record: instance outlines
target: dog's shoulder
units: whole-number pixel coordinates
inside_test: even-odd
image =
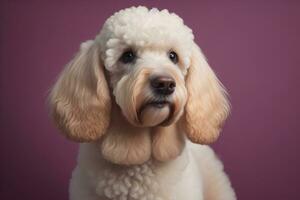
[[[187,141],[187,147],[189,150],[192,158],[195,159],[196,163],[201,166],[213,165],[217,165],[222,169],[223,169],[223,165],[222,163],[216,154],[214,150],[210,146],[206,145],[195,144],[191,142]]]

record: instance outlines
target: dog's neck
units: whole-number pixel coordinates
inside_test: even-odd
[[[134,126],[129,123],[121,112],[121,109],[115,103],[112,107],[112,116],[110,125],[104,138],[100,142],[101,151],[104,158],[112,163],[124,165],[137,165],[142,164],[152,159],[165,162],[173,159],[180,155],[184,147],[184,136],[178,129],[177,125],[173,124],[167,127],[155,127],[151,128],[139,127]]]
[[[169,190],[175,185],[169,183],[177,183],[181,181],[183,174],[186,170],[190,160],[189,152],[186,147],[177,158],[166,162],[162,162],[158,161],[152,157],[149,160],[142,164],[132,165],[121,165],[115,164],[99,156],[99,146],[94,144],[83,144],[80,146],[79,165],[90,172],[96,172],[89,175],[95,180],[99,180],[99,182],[95,181],[96,191],[100,196],[104,196],[112,200],[120,199],[119,196],[125,196],[136,197],[133,199],[142,199],[144,193],[150,194],[157,197],[158,193],[161,199],[169,199]],[[90,166],[96,166],[91,169]],[[115,187],[116,184],[120,187]]]

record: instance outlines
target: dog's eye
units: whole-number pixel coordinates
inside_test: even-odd
[[[129,51],[124,52],[121,57],[120,60],[122,62],[125,64],[130,63],[134,61],[136,57],[135,53],[131,50],[127,50]]]
[[[176,64],[178,63],[178,54],[177,56],[176,52],[172,51],[169,52],[169,57],[172,62]]]

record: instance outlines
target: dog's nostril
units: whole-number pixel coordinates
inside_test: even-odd
[[[164,82],[154,81],[152,85],[154,88],[164,88],[165,87],[165,83]]]
[[[171,82],[169,86],[169,87],[174,88],[175,88],[176,85],[175,82]]]
[[[170,77],[162,76],[154,78],[151,81],[151,85],[154,90],[157,94],[164,95],[169,95],[173,93],[175,89],[176,85],[175,81]]]

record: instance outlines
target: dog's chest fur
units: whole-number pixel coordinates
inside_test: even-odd
[[[71,183],[71,192],[78,195],[72,199],[81,199],[86,196],[86,193],[94,197],[90,199],[113,200],[175,200],[187,198],[188,200],[201,199],[202,187],[200,174],[197,173],[197,166],[194,164],[193,159],[190,159],[190,154],[186,147],[179,157],[169,162],[160,162],[153,160],[151,160],[141,165],[128,166],[116,165],[108,162],[99,156],[99,152],[96,146],[89,144],[81,144],[78,163],[78,166],[73,173],[73,177]],[[191,187],[198,188],[192,193],[185,193]]]
[[[153,199],[158,200],[164,197],[158,197],[157,194],[159,189],[159,185],[154,173],[154,167],[151,161],[144,164],[131,167],[128,167],[120,169],[119,167],[108,169],[105,170],[98,183],[96,187],[96,191],[100,196],[104,196],[109,199],[114,200],[140,200],[145,199],[149,200]]]
[[[167,163],[159,162],[154,160],[150,160],[143,164],[131,166],[124,166],[112,164],[101,158],[98,148],[96,146],[89,144],[81,144],[78,162],[78,166],[75,170],[71,183],[71,191],[75,191],[82,190],[94,196],[95,199],[116,200],[175,200],[178,184],[182,184],[185,176],[187,175],[182,173],[185,173],[194,170],[187,169],[189,161],[186,151],[184,150],[180,156],[176,159]],[[191,185],[189,183],[183,185]]]

